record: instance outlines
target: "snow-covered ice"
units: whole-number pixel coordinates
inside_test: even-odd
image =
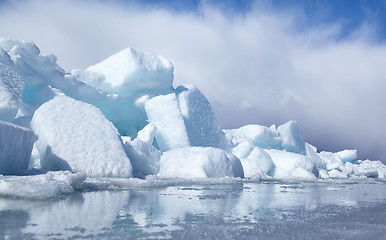
[[[132,167],[129,158],[126,156],[122,142],[118,132],[111,122],[106,119],[101,111],[92,105],[75,100],[64,95],[59,95],[50,101],[42,105],[35,113],[31,122],[31,128],[38,136],[37,147],[41,156],[41,168],[48,170],[68,170],[76,172],[86,172],[87,176],[100,177],[132,177]]]
[[[83,79],[95,87],[110,93],[116,93],[122,95],[131,94],[141,92],[154,92],[161,94],[170,93],[172,89],[173,75],[174,68],[170,61],[161,55],[156,55],[149,52],[140,52],[131,48],[127,48],[98,63],[87,68],[87,71],[95,72],[101,74],[97,77],[93,77],[91,82],[86,78]]]
[[[10,123],[4,122],[0,120],[0,174],[20,174],[21,171],[27,170],[29,165],[29,161],[31,154],[33,145],[37,138],[35,134],[30,130]]]

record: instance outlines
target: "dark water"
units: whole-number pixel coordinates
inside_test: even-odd
[[[88,188],[58,199],[36,200],[0,198],[0,239],[178,239],[386,239],[386,182],[375,180],[348,180],[342,181],[335,180],[318,182],[299,182],[265,181],[260,182],[228,181],[225,185],[218,182],[186,182],[156,185],[106,188],[92,191]]]

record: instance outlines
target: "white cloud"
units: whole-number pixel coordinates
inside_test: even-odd
[[[386,46],[374,43],[374,26],[365,23],[344,40],[336,40],[343,28],[340,23],[313,27],[307,30],[298,31],[296,25],[308,20],[300,12],[268,11],[261,5],[257,5],[249,12],[242,16],[227,17],[212,7],[202,4],[199,13],[181,13],[131,4],[126,5],[108,4],[97,1],[55,1],[30,0],[11,2],[10,6],[3,6],[0,10],[0,31],[3,35],[33,41],[45,52],[51,52],[58,56],[60,62],[65,69],[84,68],[101,60],[126,47],[131,47],[163,54],[175,64],[175,85],[186,82],[197,85],[210,100],[224,128],[237,127],[243,124],[254,123],[269,125],[273,123],[280,124],[291,119],[298,120],[307,141],[334,151],[343,148],[358,148],[361,156],[386,159],[386,150],[382,150],[385,131],[386,114],[384,110],[386,82],[385,78]]]

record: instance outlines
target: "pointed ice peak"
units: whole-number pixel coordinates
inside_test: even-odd
[[[87,70],[105,75],[103,81],[97,81],[87,82],[90,84],[105,91],[121,94],[134,93],[140,90],[150,90],[163,91],[172,89],[173,77],[173,72],[174,68],[171,62],[161,55],[157,55],[150,52],[140,52],[131,48],[127,48],[98,63],[87,68]]]

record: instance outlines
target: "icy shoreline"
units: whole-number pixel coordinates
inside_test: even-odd
[[[149,189],[155,189],[171,187],[210,186],[225,185],[250,184],[312,184],[333,185],[370,184],[386,184],[386,179],[371,178],[363,177],[356,177],[336,179],[300,179],[296,178],[288,179],[276,179],[271,177],[258,179],[226,177],[222,178],[195,178],[191,179],[183,178],[163,178],[156,176],[150,176],[145,179],[133,178],[87,178],[85,174],[73,174],[66,172],[58,171],[60,172],[50,172],[44,174],[25,176],[4,176],[0,175],[0,198],[22,199],[29,200],[46,200],[66,197],[77,193],[93,191],[119,191]]]

